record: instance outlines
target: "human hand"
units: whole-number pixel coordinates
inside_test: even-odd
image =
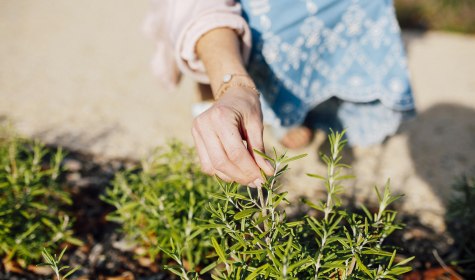
[[[230,87],[216,102],[212,107],[194,119],[192,133],[199,156],[203,172],[211,175],[215,175],[228,182],[234,181],[244,185],[254,186],[260,186],[263,182],[260,169],[270,176],[274,171],[269,162],[253,151],[255,149],[264,153],[262,114],[258,95],[253,91],[244,87]]]

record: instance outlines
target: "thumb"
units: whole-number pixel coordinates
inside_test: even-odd
[[[269,176],[274,173],[274,169],[270,163],[264,158],[253,150],[256,150],[265,154],[265,150],[263,142],[263,127],[262,123],[256,123],[258,124],[248,125],[246,131],[246,135],[247,147],[250,153],[253,157],[258,166],[263,170],[265,174]]]

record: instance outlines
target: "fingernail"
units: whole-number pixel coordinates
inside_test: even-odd
[[[257,179],[252,183],[257,187],[261,187],[264,183],[264,182],[261,178],[259,178]]]

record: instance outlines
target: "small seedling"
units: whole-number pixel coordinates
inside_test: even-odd
[[[53,271],[56,278],[56,280],[65,280],[80,268],[81,267],[77,267],[70,269],[70,266],[64,265],[66,266],[61,266],[61,261],[63,256],[67,249],[67,247],[65,247],[61,252],[59,256],[57,257],[55,253],[53,257],[46,248],[43,248],[42,254],[44,262],[44,263],[38,265],[41,266],[49,266]],[[66,273],[62,277],[61,273]]]

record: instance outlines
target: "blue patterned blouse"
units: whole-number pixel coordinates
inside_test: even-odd
[[[381,142],[389,135],[395,133],[403,119],[414,112],[414,102],[408,76],[407,65],[399,28],[391,0],[242,0],[243,15],[251,27],[253,38],[253,48],[249,65],[249,72],[262,92],[264,120],[277,128],[291,127],[301,125],[309,120],[309,112],[315,112],[310,125],[316,128],[333,129],[348,128],[347,136],[351,145],[367,145]]]

